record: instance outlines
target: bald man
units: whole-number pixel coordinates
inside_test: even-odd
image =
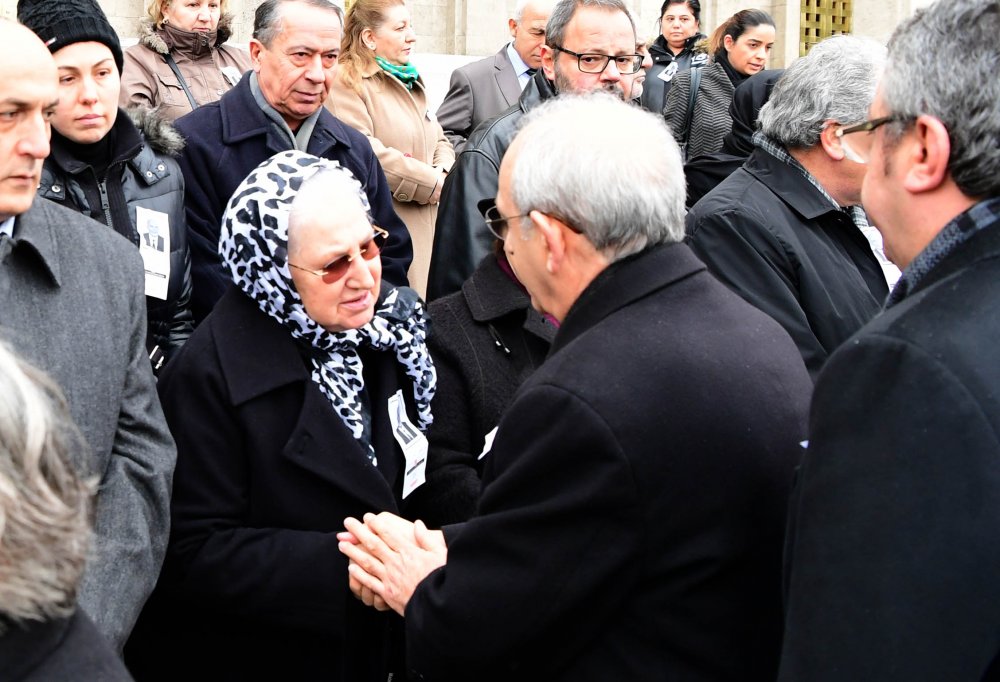
[[[472,132],[483,122],[500,114],[516,103],[532,75],[541,67],[541,48],[545,41],[545,28],[555,0],[519,0],[508,23],[512,40],[493,55],[454,70],[451,77],[449,89],[437,112],[437,118],[455,149],[457,155],[461,151]]]
[[[94,543],[77,600],[112,645],[120,649],[157,578],[167,541],[170,488],[176,453],[161,410],[145,345],[146,327],[143,266],[139,253],[127,240],[105,226],[74,211],[35,196],[44,159],[49,155],[49,118],[57,101],[58,70],[48,49],[33,32],[8,20],[0,20],[0,129],[0,319],[0,337],[55,379],[65,393],[69,408],[90,449],[74,454],[78,472],[99,482],[94,512]],[[56,24],[54,39],[61,39],[60,28]]]

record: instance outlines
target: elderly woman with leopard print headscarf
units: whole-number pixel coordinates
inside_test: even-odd
[[[346,517],[376,509],[405,514],[407,494],[422,483],[427,444],[422,432],[431,422],[430,404],[435,388],[435,372],[425,344],[426,324],[423,305],[412,290],[382,283],[379,255],[385,232],[372,223],[366,196],[356,178],[335,162],[291,150],[276,155],[254,170],[234,193],[224,217],[219,250],[234,285],[164,371],[158,386],[166,416],[179,446],[172,504],[172,529],[164,572],[125,655],[138,680],[149,670],[153,679],[184,679],[194,673],[207,679],[282,679],[385,680],[393,670],[392,615],[368,609],[348,591],[347,560],[338,552],[336,533]]]

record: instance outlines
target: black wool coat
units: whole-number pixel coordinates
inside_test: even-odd
[[[362,351],[367,394],[372,410],[372,436],[378,464],[376,469],[313,380],[302,351],[286,329],[262,312],[250,298],[233,286],[175,359],[166,366],[158,386],[165,413],[178,444],[178,464],[174,480],[171,536],[162,577],[130,641],[127,661],[138,679],[319,679],[349,682],[384,681],[392,663],[392,627],[397,618],[364,606],[348,592],[347,559],[336,549],[344,518],[383,510],[400,513],[404,458],[393,436],[387,413],[387,399],[401,388],[411,420],[415,418],[411,383],[392,352]]]
[[[809,371],[815,377],[830,354],[879,311],[888,292],[885,276],[867,240],[848,214],[834,206],[799,171],[761,149],[755,149],[745,164],[693,206],[686,219],[687,242],[720,281],[780,323],[793,338]]]
[[[556,332],[556,326],[533,309],[527,293],[501,269],[493,254],[484,259],[459,291],[429,304],[431,327],[428,343],[437,371],[437,391],[432,406],[435,421],[428,430],[429,450],[426,483],[412,494],[410,511],[433,527],[465,521],[474,513],[481,489],[482,452],[486,435],[496,427],[503,412],[524,380],[543,362]]]
[[[787,616],[780,680],[887,682],[1000,680],[1000,455],[1000,313],[1000,223],[1000,218],[943,258],[907,296],[878,316],[833,354],[818,380],[810,417],[810,439],[793,498],[786,567]]]
[[[483,492],[477,514],[449,536],[448,561],[419,584],[406,609],[407,666],[425,680],[512,680],[527,681],[773,680],[781,641],[780,566],[787,500],[799,455],[811,382],[786,333],[775,322],[717,283],[686,245],[672,243],[613,264],[596,278],[571,308],[543,365],[524,383],[502,418],[492,450],[486,455]]]

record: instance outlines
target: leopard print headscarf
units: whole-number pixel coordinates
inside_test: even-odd
[[[258,166],[236,189],[224,215],[219,244],[219,252],[225,268],[233,280],[262,310],[288,330],[294,338],[311,349],[312,379],[330,401],[338,415],[354,436],[365,445],[370,462],[377,463],[361,401],[364,386],[363,365],[357,349],[363,345],[380,350],[393,350],[398,361],[412,380],[419,428],[426,429],[432,422],[430,406],[436,388],[436,374],[426,345],[427,321],[424,306],[413,289],[405,287],[394,288],[384,282],[373,319],[361,328],[332,333],[326,330],[309,317],[295,288],[287,262],[288,220],[292,205],[304,182],[320,170],[331,170],[347,174],[357,187],[358,195],[370,219],[370,206],[366,195],[353,175],[335,161],[323,159],[298,151],[280,152]]]

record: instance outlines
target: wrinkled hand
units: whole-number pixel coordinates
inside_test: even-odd
[[[350,518],[345,520],[346,533],[338,534],[339,548],[349,559],[349,584],[353,593],[365,603],[378,608],[380,601],[401,615],[418,584],[433,570],[445,564],[447,557],[447,550],[442,531],[431,531],[420,521],[413,523],[387,512],[378,515],[366,514],[363,522]]]
[[[387,611],[391,609],[382,598],[377,595],[371,590],[360,583],[357,579],[350,575],[350,566],[355,563],[349,560],[349,588],[356,598],[360,600],[366,605],[374,608],[379,611]],[[357,540],[351,532],[344,531],[337,534],[337,537],[340,542],[347,542],[353,544],[357,544]]]

